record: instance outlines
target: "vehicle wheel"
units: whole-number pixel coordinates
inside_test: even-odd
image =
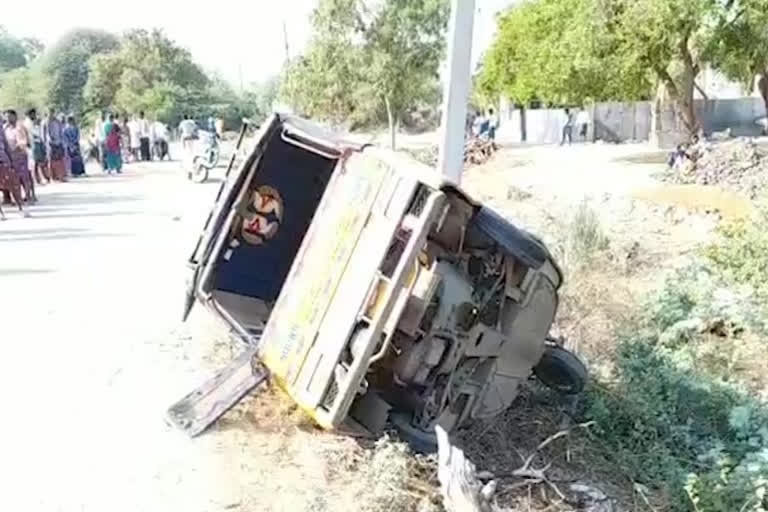
[[[190,174],[190,179],[195,183],[199,184],[204,182],[208,179],[209,171],[207,167],[200,162],[195,161],[193,165],[194,165],[193,170]]]
[[[584,389],[588,376],[587,368],[575,354],[559,346],[547,346],[543,355],[533,370],[535,376],[548,387],[560,393],[568,395],[578,394]]]
[[[399,434],[401,439],[407,443],[414,452],[425,454],[436,453],[438,448],[436,432],[428,432],[413,426],[411,422],[413,415],[409,413],[403,413],[399,412],[390,414],[391,423],[392,422]]]

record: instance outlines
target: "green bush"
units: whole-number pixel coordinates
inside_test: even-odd
[[[632,481],[660,489],[666,495],[670,510],[726,511],[750,510],[761,511],[768,506],[765,495],[768,484],[768,416],[763,405],[727,385],[715,383],[690,371],[680,371],[670,359],[653,346],[653,340],[633,340],[622,342],[619,358],[619,385],[612,389],[594,387],[588,395],[588,415],[598,423],[595,431],[607,456],[620,466]]]
[[[597,255],[609,248],[609,240],[604,232],[597,213],[584,201],[578,207],[565,227],[559,242],[555,248],[558,260],[567,271],[575,272],[584,268],[594,261]]]
[[[631,481],[659,490],[666,499],[668,509],[678,511],[766,511],[768,507],[768,412],[765,405],[747,393],[734,375],[728,357],[734,348],[745,342],[742,338],[750,329],[751,303],[723,286],[718,273],[704,266],[685,268],[673,276],[646,304],[645,315],[622,336],[617,353],[616,382],[611,386],[594,386],[587,394],[587,416],[596,422],[595,443],[612,463],[621,468]],[[725,359],[721,364],[714,364],[700,356],[703,350]]]
[[[741,284],[749,285],[763,301],[768,299],[768,228],[768,207],[762,207],[754,218],[726,223],[719,228],[719,239],[706,250],[706,255],[713,264],[723,273],[726,278]]]

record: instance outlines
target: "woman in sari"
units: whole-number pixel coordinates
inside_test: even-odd
[[[49,109],[48,116],[43,126],[43,137],[47,146],[49,161],[49,169],[54,180],[64,182],[67,180],[66,164],[66,155],[64,146],[63,133],[64,128],[63,124],[56,115],[53,109]]]
[[[105,127],[106,142],[105,142],[107,171],[110,175],[113,170],[117,173],[121,173],[122,167],[121,142],[121,130],[115,119],[114,114],[110,114]]]
[[[27,148],[31,144],[26,130],[18,120],[16,110],[10,109],[6,111],[6,124],[4,128],[4,132],[8,148],[12,168],[24,191],[25,200],[30,203],[35,203],[37,200],[34,188],[34,180],[29,169]]]
[[[79,129],[76,124],[74,116],[68,116],[66,126],[64,130],[64,141],[67,154],[69,159],[71,175],[74,177],[79,177],[85,175],[85,170],[80,147],[80,134]]]
[[[26,217],[28,214],[23,209],[21,196],[20,185],[18,178],[13,170],[11,166],[11,157],[9,147],[4,134],[4,130],[0,125],[0,190],[7,191],[13,199],[22,215]],[[1,206],[0,207],[0,220],[5,220],[6,218]]]

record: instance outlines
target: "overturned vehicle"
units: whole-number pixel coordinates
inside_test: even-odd
[[[495,417],[513,403],[521,385],[533,375],[566,394],[581,391],[587,373],[577,358],[547,337],[557,309],[562,274],[543,243],[479,203],[431,169],[398,154],[373,147],[347,143],[296,117],[277,115],[263,125],[245,162],[229,172],[191,259],[185,318],[196,301],[224,322],[245,345],[242,355],[168,410],[169,421],[195,436],[269,376],[323,428],[378,434],[390,424],[418,450],[435,448],[434,427],[439,423],[448,433],[471,419]]]

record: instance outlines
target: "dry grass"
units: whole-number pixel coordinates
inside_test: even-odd
[[[574,426],[571,416],[579,407],[578,402],[563,398],[535,384],[524,390],[509,410],[494,419],[473,423],[459,433],[459,443],[471,461],[479,461],[478,470],[490,471],[498,483],[496,498],[499,505],[514,510],[539,511],[569,511],[583,508],[585,504],[582,496],[570,490],[572,484],[582,485],[600,491],[613,508],[605,510],[629,510],[634,499],[629,483],[618,468],[609,465],[601,455],[596,453],[589,429],[572,429],[538,450],[543,441]],[[531,468],[546,470],[547,477],[557,490],[548,485],[523,481],[512,473],[532,456]]]

